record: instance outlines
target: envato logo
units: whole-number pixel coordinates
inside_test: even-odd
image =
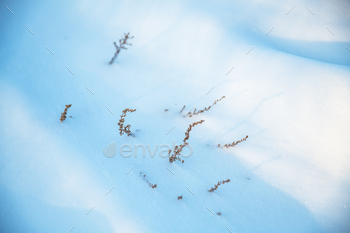
[[[146,150],[152,159],[157,154],[158,148],[162,149],[159,152],[159,157],[164,158],[168,157],[169,150],[175,151],[174,150],[175,146],[175,141],[172,141],[172,147],[169,146],[169,144],[161,144],[159,147],[158,143],[152,151],[148,144],[145,145],[143,144],[132,145],[128,144],[122,144],[119,148],[119,152],[122,157],[127,158],[131,157],[133,154],[136,159],[138,153],[140,150],[139,148],[143,149],[142,150],[142,155],[145,159],[146,155]],[[111,142],[107,147],[103,149],[103,153],[106,157],[111,158],[115,156],[117,152],[117,146],[115,142]],[[193,153],[193,149],[191,145],[187,145],[183,148],[185,152],[189,150],[189,154],[184,154],[183,151],[179,154],[184,158],[189,158]],[[189,149],[184,149],[187,147]]]

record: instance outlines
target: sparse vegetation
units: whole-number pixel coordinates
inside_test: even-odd
[[[185,146],[189,145],[188,144],[187,140],[189,139],[189,134],[193,127],[204,122],[204,120],[200,120],[202,121],[195,122],[189,125],[189,126],[186,132],[185,133],[185,138],[183,140],[183,144],[179,145],[181,146],[176,145],[174,148],[174,150],[171,156],[170,155],[172,151],[173,150],[170,150],[168,151],[169,161],[171,163],[177,160],[182,161],[183,164],[184,162],[184,160],[181,160],[179,156]]]
[[[218,183],[213,186],[215,187],[213,187],[207,191],[211,192],[215,192],[213,191],[217,190],[218,187],[223,184],[230,182],[230,179],[226,179],[228,180],[223,180],[218,182]]]
[[[226,148],[233,147],[242,142],[247,140],[248,136],[247,134],[247,136],[241,139],[242,140],[235,141],[230,144],[226,144],[222,146],[219,144],[218,143],[218,147],[225,147]]]
[[[140,176],[145,180],[146,180],[147,184],[153,189],[153,188],[157,188],[157,184],[153,184],[151,183],[147,180],[146,179],[146,175],[144,174],[141,173],[143,172],[140,172]]]
[[[133,112],[137,110],[135,109],[131,109],[127,108],[122,111],[122,115],[119,116],[121,117],[118,123],[119,127],[120,135],[122,136],[125,132],[127,135],[128,136],[134,136],[134,135],[130,129],[131,127],[131,125],[124,126],[124,124],[127,111],[128,112],[132,113]]]
[[[202,110],[197,111],[196,107],[193,111],[194,112],[190,111],[189,113],[186,114],[190,117],[194,116],[192,115],[197,115],[204,112],[204,111],[208,111],[210,109],[220,101],[226,97],[224,96],[219,99],[215,101],[214,101],[212,105],[208,107],[206,107]],[[181,113],[184,108],[180,111]]]
[[[118,46],[116,42],[114,42],[114,45],[116,49],[116,51],[114,55],[109,63],[110,64],[112,64],[117,57],[121,50],[122,49],[127,49],[126,47],[127,45],[132,46],[132,44],[128,43],[128,40],[133,38],[134,36],[129,37],[130,32],[126,33],[124,33],[124,38],[123,36],[120,40],[119,38],[119,44]]]
[[[66,119],[67,115],[66,117],[68,109],[73,105],[71,104],[67,105],[65,105],[65,108],[63,113],[61,113],[60,121],[62,122]]]
[[[182,113],[183,109],[184,110],[186,106],[185,104],[179,113]]]
[[[183,199],[183,195],[179,196],[178,195],[177,200]]]

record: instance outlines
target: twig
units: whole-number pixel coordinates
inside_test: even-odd
[[[128,49],[125,46],[127,45],[132,46],[132,44],[128,43],[128,39],[132,39],[134,36],[129,37],[130,32],[126,33],[124,33],[124,38],[123,36],[120,40],[119,38],[119,44],[118,46],[116,42],[114,42],[114,45],[116,49],[116,51],[114,55],[109,63],[110,64],[112,64],[117,57],[121,50],[122,49]]]
[[[63,113],[61,113],[61,116],[60,121],[63,122],[66,118],[67,113],[68,109],[73,105],[71,104],[67,105],[64,106],[66,106]]]
[[[224,146],[220,146],[222,145],[218,144],[218,147],[223,147],[228,148],[229,147],[233,147],[242,142],[247,140],[248,136],[247,134],[247,136],[240,140],[232,142],[231,144],[225,144]]]
[[[224,184],[230,182],[230,179],[226,179],[228,180],[223,180],[218,182],[218,183],[214,185],[214,189],[213,187],[207,191],[211,192],[214,192],[215,189],[216,191],[218,187],[222,184]]]
[[[174,148],[174,150],[171,156],[170,155],[172,151],[173,150],[170,150],[168,151],[169,161],[171,163],[177,160],[182,161],[183,164],[184,162],[184,160],[181,160],[179,156],[185,146],[189,145],[188,144],[187,140],[188,140],[190,135],[189,134],[193,127],[204,122],[204,120],[200,120],[202,121],[195,122],[189,125],[189,126],[186,132],[185,133],[185,137],[183,140],[183,144],[179,145],[181,146],[176,145]]]
[[[196,107],[193,111],[192,113],[191,110],[188,114],[190,118],[191,117],[194,115],[197,115],[204,112],[204,111],[208,111],[210,109],[220,101],[226,97],[224,96],[219,99],[215,101],[214,101],[212,105],[208,107],[206,107],[202,110],[200,110],[196,112]]]

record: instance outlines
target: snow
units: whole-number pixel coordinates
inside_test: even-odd
[[[0,60],[0,226],[1,232],[255,232],[350,232],[350,166],[349,162],[350,118],[350,18],[347,13],[350,7],[348,1],[267,1],[257,0],[246,2],[214,1],[39,1],[22,3],[4,0],[0,5],[1,33]],[[137,157],[124,158],[118,154],[120,146],[127,143],[133,146],[140,144],[149,145],[151,150],[163,144],[181,143],[188,125],[204,118],[204,123],[193,127],[189,141],[194,153],[183,164],[178,161],[170,164],[167,158],[159,157],[160,147],[153,158],[147,153],[143,158],[139,147]],[[126,31],[135,36],[129,49],[121,52],[113,66],[108,64],[115,51],[113,44]],[[138,109],[126,115],[126,124],[130,124],[135,137],[120,136],[117,125],[121,111],[126,108]],[[223,96],[227,97],[208,111],[190,118],[178,113],[185,104],[185,113],[193,107],[201,110]],[[113,142],[117,145],[117,154],[111,158],[104,156],[103,149]],[[244,138],[247,134],[249,139],[233,148],[223,149],[216,146]],[[66,104],[72,104],[66,120],[62,123],[58,120]],[[232,182],[221,185],[213,194],[207,191],[219,181],[227,179]],[[146,180],[158,187],[151,189]],[[184,199],[176,200],[182,194]]]

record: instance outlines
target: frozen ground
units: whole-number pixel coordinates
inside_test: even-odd
[[[266,232],[350,232],[350,166],[349,159],[350,123],[350,22],[348,1],[165,1],[40,1],[30,2],[1,1],[0,8],[0,195],[0,232]],[[195,127],[189,141],[195,153],[182,164],[178,162],[169,164],[168,159],[155,156],[122,158],[119,154],[112,158],[105,157],[102,152],[109,143],[124,144],[149,144],[152,150],[158,145],[173,142],[180,143],[189,124],[202,119],[206,122]],[[129,30],[134,37],[131,48],[122,52],[114,65],[107,65],[115,50],[112,43]],[[137,108],[125,118],[136,134],[136,138],[119,136],[117,123],[124,108]],[[224,95],[225,99],[216,105],[211,110],[193,118],[182,117],[179,113],[183,105],[202,109]],[[237,140],[247,135],[248,140],[231,149],[220,149],[215,146]],[[73,117],[61,123],[59,118],[65,104],[73,104],[67,113]],[[206,191],[218,181],[230,178],[230,183],[221,186],[213,194]],[[157,189],[151,189],[138,173],[145,173],[149,181],[157,185]],[[183,200],[176,200],[182,194]]]

